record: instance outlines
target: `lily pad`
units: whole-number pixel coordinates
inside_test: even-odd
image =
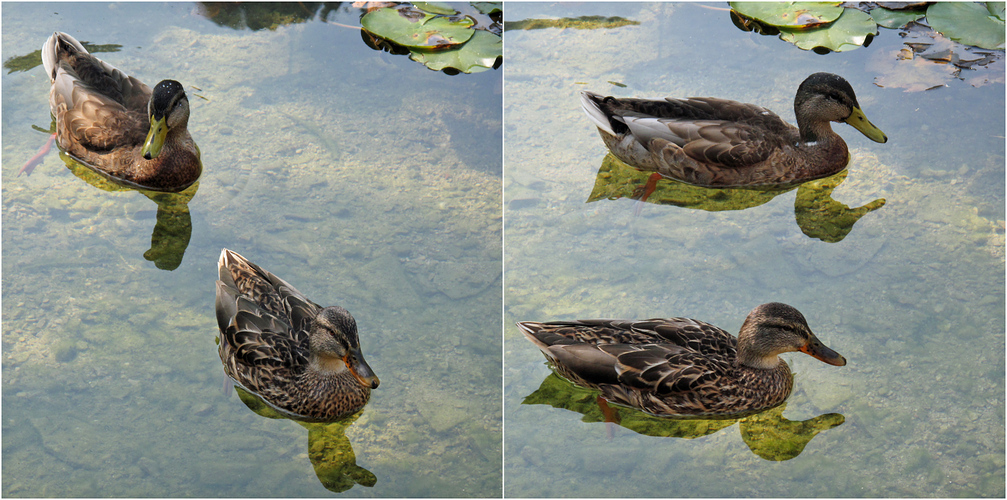
[[[367,31],[401,45],[412,48],[445,48],[459,45],[469,40],[473,35],[472,26],[475,22],[469,17],[455,20],[422,12],[391,8],[382,8],[367,13],[361,20],[361,24]]]
[[[466,73],[472,73],[484,71],[494,67],[498,58],[502,57],[502,38],[482,30],[469,30],[474,32],[470,40],[462,46],[453,50],[439,51],[413,50],[410,58],[421,63],[434,70],[442,70],[446,68],[453,68]]]
[[[854,49],[864,45],[869,37],[877,34],[877,25],[870,15],[856,9],[843,9],[844,11],[840,17],[830,25],[809,30],[793,30],[781,27],[781,39],[793,43],[803,50],[810,50],[820,47],[836,52],[840,52]]]
[[[440,2],[411,2],[415,7],[425,12],[433,14],[447,15],[449,16],[458,13],[455,9],[446,3]]]
[[[471,2],[471,5],[481,13],[484,14],[492,14],[498,12],[502,12],[502,2]]]
[[[1005,23],[1003,19],[1003,4],[987,6],[969,2],[939,2],[930,6],[927,11],[927,19],[932,28],[950,38],[964,44],[990,49],[1003,49],[1005,45]]]
[[[753,18],[774,26],[796,29],[805,29],[823,25],[835,21],[842,15],[844,10],[838,2],[833,3],[821,2],[730,2],[729,4],[733,10],[745,16]]]
[[[1005,2],[987,2],[986,7],[990,14],[997,18],[1002,22],[1006,21],[1005,20],[1005,10],[1007,10],[1007,6],[1005,6]]]
[[[870,11],[870,15],[878,25],[885,28],[896,29],[904,26],[910,22],[923,18],[926,14],[926,9],[892,10],[878,7]]]

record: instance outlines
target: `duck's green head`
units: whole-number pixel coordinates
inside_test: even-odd
[[[379,380],[366,362],[359,347],[356,322],[349,312],[338,306],[330,306],[323,309],[317,314],[309,329],[311,351],[317,360],[319,370],[339,373],[348,369],[356,380],[363,386],[371,389],[378,388]]]
[[[743,324],[738,339],[738,360],[740,364],[755,368],[771,369],[776,367],[779,362],[778,355],[782,353],[801,351],[826,363],[837,366],[844,366],[846,362],[845,358],[822,343],[811,331],[804,317],[797,309],[783,303],[769,303],[758,306],[750,313]]]
[[[887,143],[887,136],[867,119],[858,102],[852,86],[842,77],[829,73],[814,73],[803,81],[798,90],[795,100],[795,112],[802,135],[813,133],[814,128],[806,125],[816,121],[832,121],[848,123],[874,142]],[[816,137],[801,137],[807,142],[815,141]]]
[[[155,158],[159,155],[170,131],[177,130],[185,130],[189,116],[189,103],[183,87],[179,82],[172,80],[163,80],[154,87],[148,106],[148,111],[150,122],[150,127],[141,152],[144,158],[148,160]]]

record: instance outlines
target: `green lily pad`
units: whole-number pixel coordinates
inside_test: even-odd
[[[470,4],[482,14],[492,14],[496,12],[502,12],[502,2],[471,2]]]
[[[473,20],[468,17],[456,20],[417,11],[400,10],[393,8],[382,8],[367,13],[361,20],[361,24],[367,31],[401,45],[412,48],[444,48],[459,45],[469,40],[473,35]]]
[[[447,15],[449,16],[458,13],[455,9],[446,3],[440,2],[412,2],[413,6],[425,12],[433,14]]]
[[[987,2],[986,5],[987,10],[995,17],[1002,22],[1006,21],[1005,20],[1005,2]]]
[[[869,35],[877,35],[877,24],[871,16],[857,9],[843,9],[844,11],[840,17],[830,25],[809,30],[795,30],[780,28],[780,39],[793,43],[803,50],[810,50],[821,47],[837,52],[855,49],[863,45]]]
[[[926,9],[893,10],[878,7],[870,11],[870,16],[876,21],[879,26],[886,28],[896,29],[906,25],[910,22],[923,18],[926,14]]]
[[[927,11],[927,19],[931,27],[951,39],[964,44],[990,49],[1003,49],[1005,45],[1005,24],[1003,18],[1003,4],[987,6],[969,2],[939,2],[930,6]]]
[[[835,21],[842,15],[844,10],[838,2],[833,3],[829,2],[728,2],[733,10],[745,16],[759,20],[770,25],[795,29],[802,29],[811,28]]]
[[[484,71],[493,68],[498,58],[502,56],[502,41],[501,37],[482,30],[474,30],[474,33],[469,41],[462,46],[451,50],[430,51],[420,50],[412,50],[410,58],[421,63],[433,70],[442,70],[446,68],[453,68],[466,73],[472,73]]]

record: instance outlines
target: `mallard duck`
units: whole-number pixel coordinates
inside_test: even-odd
[[[769,302],[755,308],[744,321],[737,339],[724,330],[705,322],[685,318],[653,319],[640,321],[600,319],[594,320],[517,323],[522,333],[544,353],[559,374],[578,385],[598,389],[608,401],[637,408],[659,416],[733,416],[755,412],[778,405],[788,397],[792,388],[792,377],[789,367],[778,355],[785,352],[801,351],[831,365],[844,366],[846,359],[821,343],[812,332],[802,314],[790,305]]]
[[[230,250],[223,248],[218,263],[219,279],[216,283],[216,316],[220,332],[218,349],[226,374],[243,389],[258,396],[286,416],[303,421],[331,421],[355,412],[368,402],[371,389],[378,388],[379,380],[363,358],[359,345],[355,320],[347,310],[337,306],[321,307],[308,299],[288,283]]]
[[[887,142],[887,136],[869,121],[861,110],[852,87],[844,78],[828,73],[815,73],[804,80],[798,89],[794,104],[798,127],[794,127],[763,107],[718,98],[658,99],[641,99],[606,97],[587,91],[581,93],[582,108],[597,127],[607,147],[620,160],[640,170],[655,172],[665,177],[704,187],[784,187],[832,175],[846,168],[850,157],[846,144],[831,128],[830,121],[848,123],[872,140],[881,143]]]
[[[186,128],[189,117],[189,102],[181,84],[173,80],[163,80],[152,89],[143,83],[93,56],[75,39],[66,33],[56,32],[44,44],[42,50],[43,65],[51,82],[50,99],[51,113],[55,119],[57,143],[61,149],[80,162],[124,184],[151,190],[178,192],[195,183],[202,171],[199,151]]]

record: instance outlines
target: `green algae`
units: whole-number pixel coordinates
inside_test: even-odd
[[[527,19],[515,21],[508,21],[504,23],[504,30],[534,30],[554,28],[561,28],[584,29],[588,30],[617,28],[621,27],[639,25],[639,21],[637,21],[616,16],[609,17],[599,16],[581,16],[573,18],[549,19]]]

